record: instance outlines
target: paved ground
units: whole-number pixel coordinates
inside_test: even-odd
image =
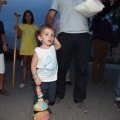
[[[75,105],[72,97],[73,85],[69,86],[67,85],[65,98],[59,104],[55,104],[51,109],[52,109],[53,113],[50,117],[51,120],[120,120],[120,112],[114,104],[113,100],[114,98],[114,91],[115,81],[117,77],[118,69],[120,69],[120,65],[107,64],[106,67],[105,73],[105,77],[108,82],[109,83],[103,84],[93,84],[91,78],[91,67],[92,63],[89,64],[88,75],[87,95],[87,100],[86,98],[85,102],[88,108],[88,113],[84,113],[79,110]],[[9,91],[10,95],[8,97],[6,96],[0,95],[0,120],[34,120],[32,119],[33,105],[33,92],[31,83],[29,79],[30,79],[30,74],[28,74],[27,80],[27,84],[26,88],[22,89],[19,89],[19,85],[21,82],[22,76],[20,63],[21,62],[17,61],[16,68],[15,87],[13,90],[11,86],[12,72],[12,62],[6,63],[6,79],[5,88]],[[73,84],[74,82],[74,67],[72,67],[71,72],[71,77]]]

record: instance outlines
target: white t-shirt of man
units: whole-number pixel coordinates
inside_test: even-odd
[[[54,10],[58,12],[59,12],[60,16],[59,32],[59,33],[63,32],[68,33],[82,33],[89,32],[88,26],[88,22],[86,17],[79,13],[74,9],[75,6],[80,4],[81,3],[85,1],[86,0],[52,0],[51,8],[50,9]]]
[[[57,79],[58,63],[57,65],[56,52],[54,46],[52,45],[51,47],[47,49],[43,49],[39,47],[38,46],[35,50],[38,56],[37,71],[38,76],[42,81],[43,82],[49,82],[56,81]]]

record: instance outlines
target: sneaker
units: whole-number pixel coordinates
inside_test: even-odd
[[[52,110],[50,108],[46,109],[48,110],[49,114],[52,114]]]
[[[61,99],[57,97],[56,97],[55,101],[56,103],[60,103]]]
[[[114,101],[114,103],[118,108],[120,111],[120,101]]]
[[[78,103],[76,103],[77,106],[80,110],[84,112],[88,112],[88,111],[85,104],[82,102]]]
[[[107,83],[107,81],[105,80],[99,80],[99,83],[102,84]]]
[[[20,86],[18,87],[22,88],[26,87],[26,84],[20,84]]]

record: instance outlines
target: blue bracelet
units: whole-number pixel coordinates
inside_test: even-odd
[[[37,73],[36,71],[33,75],[32,73],[32,77],[35,77],[33,76],[37,75]]]

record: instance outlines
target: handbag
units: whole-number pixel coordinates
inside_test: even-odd
[[[87,17],[89,17],[93,16],[102,11],[105,6],[98,0],[85,0],[87,1],[83,2],[80,4],[74,7],[75,10],[81,14]]]

